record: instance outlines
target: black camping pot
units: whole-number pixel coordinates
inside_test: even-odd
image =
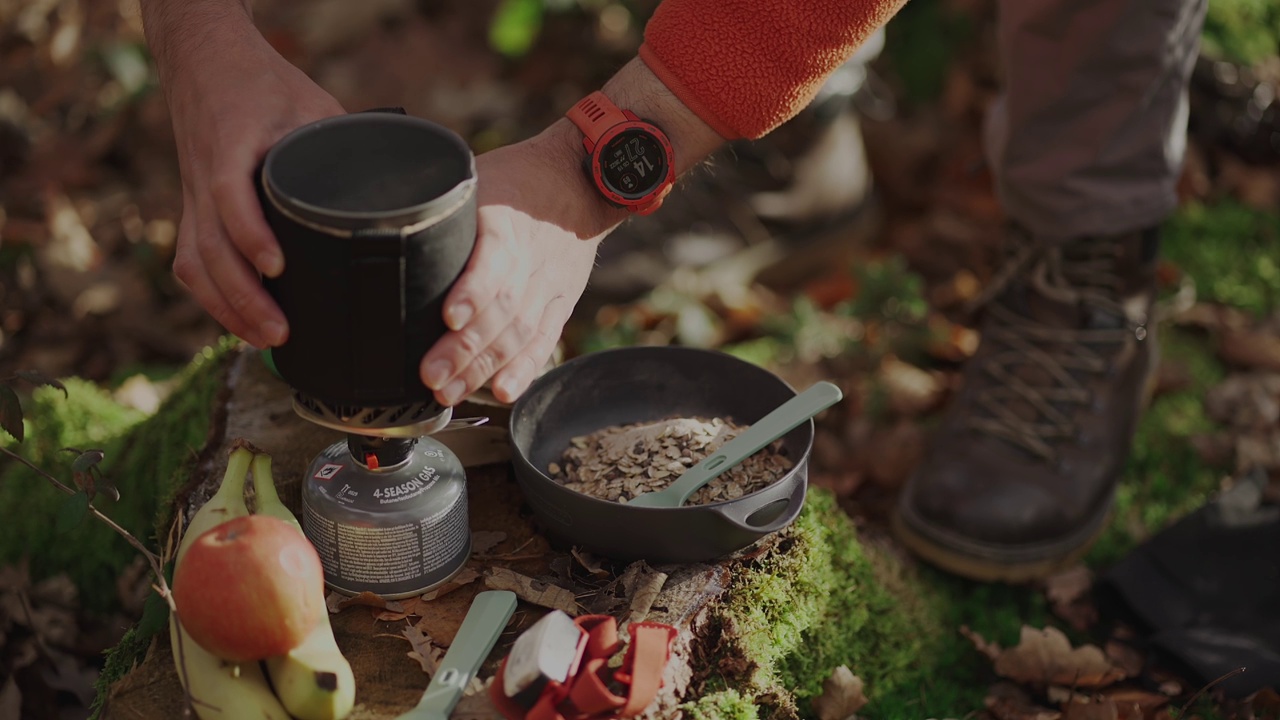
[[[774,484],[741,498],[711,504],[664,508],[634,507],[589,496],[564,487],[546,474],[549,463],[558,462],[571,439],[606,427],[675,417],[719,417],[749,426],[797,393],[771,372],[721,352],[675,347],[631,347],[583,355],[554,368],[537,379],[513,406],[510,426],[516,478],[540,525],[555,539],[622,562],[643,559],[653,563],[704,562],[730,555],[791,524],[801,511],[807,489],[808,462],[814,436],[812,419],[782,438],[782,446],[794,467]]]
[[[388,406],[430,401],[431,393],[420,380],[419,363],[427,351],[446,331],[442,315],[443,301],[472,254],[476,232],[476,178],[474,156],[462,138],[440,125],[396,112],[362,112],[320,120],[291,132],[268,151],[260,171],[259,190],[265,215],[283,251],[286,266],[280,276],[263,283],[282,310],[291,328],[287,343],[272,350],[272,359],[281,377],[296,390],[329,403],[354,406]]]

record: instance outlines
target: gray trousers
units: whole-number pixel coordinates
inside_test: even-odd
[[[1125,232],[1158,224],[1176,208],[1175,188],[1184,156],[1188,111],[1187,82],[1197,56],[1207,0],[1000,0],[998,42],[1005,75],[1003,94],[987,116],[985,144],[1005,214],[1038,237],[1057,238]]]

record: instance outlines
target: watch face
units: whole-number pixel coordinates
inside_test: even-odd
[[[600,151],[601,176],[607,188],[627,199],[640,199],[657,189],[668,173],[666,156],[660,142],[649,132],[639,129],[630,129],[622,132],[608,142]]]

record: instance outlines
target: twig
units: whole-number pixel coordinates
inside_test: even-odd
[[[1226,673],[1199,689],[1183,706],[1182,711],[1183,712],[1192,707],[1193,703],[1203,694],[1214,686],[1238,674],[1245,672],[1246,667],[1239,667]]]
[[[131,533],[96,508],[91,502],[88,506],[89,511],[98,519],[122,537],[146,559],[157,582],[151,586],[165,601],[173,615],[177,620],[177,609],[170,590],[165,579],[161,562],[159,556],[148,548]],[[57,478],[20,455],[0,445],[0,452],[20,462],[50,482],[59,489],[68,495],[75,495],[77,492]],[[178,639],[179,663],[182,670],[184,690],[189,684],[181,634]],[[187,692],[187,700],[192,703],[199,702]]]

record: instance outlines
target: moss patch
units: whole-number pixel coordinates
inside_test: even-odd
[[[1254,210],[1231,199],[1214,205],[1191,204],[1180,210],[1165,227],[1163,254],[1195,279],[1198,300],[1228,304],[1255,313],[1266,313],[1280,306],[1280,213]]]
[[[821,691],[822,682],[836,666],[846,665],[865,680],[876,716],[896,715],[890,704],[908,696],[914,703],[924,685],[933,681],[922,674],[921,658],[932,656],[942,645],[944,631],[934,594],[896,561],[859,542],[852,520],[837,507],[834,497],[824,489],[812,489],[804,511],[773,550],[736,577],[727,602],[714,619],[733,639],[730,646],[720,647],[721,668],[748,667],[744,672],[724,672],[708,679],[708,693],[689,708],[705,717],[742,717],[747,705],[758,705],[767,717],[811,717],[808,702]]]
[[[9,446],[42,468],[69,482],[72,455],[60,451],[65,447],[104,449],[103,474],[117,484],[122,499],[118,502],[99,496],[94,505],[140,539],[158,546],[156,528],[167,526],[170,500],[207,436],[212,402],[221,384],[222,365],[219,361],[230,343],[203,352],[183,371],[181,385],[152,417],[116,404],[108,394],[90,382],[67,378],[68,396],[48,388],[36,390],[25,403],[28,441]],[[135,559],[136,553],[125,541],[103,525],[88,519],[64,534],[58,534],[51,520],[66,497],[25,466],[10,461],[0,471],[0,563],[11,563],[27,556],[35,579],[66,571],[80,590],[87,611],[108,611],[118,606],[114,583],[120,572]]]

